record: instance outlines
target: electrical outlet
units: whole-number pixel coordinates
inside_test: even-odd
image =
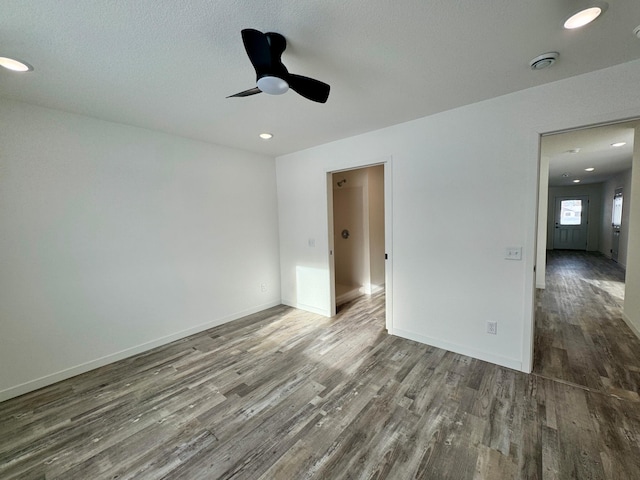
[[[266,292],[267,290],[267,285],[264,283],[263,282],[260,286],[261,292]]]
[[[487,322],[487,332],[488,334],[497,335],[497,322]]]

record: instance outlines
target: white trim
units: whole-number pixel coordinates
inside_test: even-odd
[[[622,318],[623,320],[635,335],[640,339],[640,330],[637,326],[632,323],[631,319],[627,316],[625,312],[622,312]]]
[[[425,336],[411,332],[398,329],[394,329],[390,334],[439,348],[502,366],[516,370],[522,371],[522,364],[519,360],[492,354],[487,352],[466,347],[444,341],[433,337]]]
[[[363,287],[355,288],[343,294],[336,297],[335,301],[338,306],[348,302],[366,294]]]
[[[274,301],[221,318],[208,322],[135,346],[50,374],[0,391],[0,402],[22,395],[89,371],[147,351],[157,347],[163,346],[172,342],[229,322],[282,304],[280,301]]]
[[[393,166],[393,159],[390,155],[384,163],[384,188],[385,228],[385,255],[386,253],[385,265],[385,326],[388,332],[393,331],[393,178],[392,174]]]
[[[335,316],[337,312],[338,298],[337,300],[335,289],[335,259],[334,228],[334,224],[333,189],[333,174],[330,172],[326,172],[327,191],[326,196],[328,227],[328,253],[330,280],[330,292],[329,315],[331,317]]]
[[[312,306],[296,302],[286,300],[282,300],[281,304],[294,308],[312,313],[313,313],[327,317],[331,317],[333,316],[330,311],[329,311]]]

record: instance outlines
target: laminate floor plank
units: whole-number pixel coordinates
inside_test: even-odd
[[[386,334],[384,327],[384,293],[362,297],[341,307],[338,315],[331,319],[281,306],[240,319],[8,401],[0,403],[0,476],[3,480],[244,479],[278,480],[305,479],[531,479],[602,478],[614,480],[640,478],[640,412],[637,387],[640,377],[635,340],[624,332],[609,332],[608,324],[619,325],[620,273],[609,265],[596,275],[585,264],[558,257],[559,268],[551,268],[550,290],[536,300],[539,319],[536,332],[536,374],[530,375]],[[585,325],[584,315],[594,321]]]
[[[546,289],[538,291],[537,302],[534,374],[586,387],[595,390],[619,395],[631,399],[640,398],[640,384],[638,376],[631,374],[640,367],[640,341],[622,320],[622,307],[624,299],[624,270],[617,264],[597,252],[547,251]]]

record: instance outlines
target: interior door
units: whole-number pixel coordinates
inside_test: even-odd
[[[589,201],[588,196],[573,196],[569,197],[555,197],[555,227],[553,249],[586,250],[587,246],[588,220],[588,207]]]

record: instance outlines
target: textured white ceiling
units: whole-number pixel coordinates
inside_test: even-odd
[[[634,127],[640,124],[639,120],[616,124],[584,129],[543,137],[541,143],[541,155],[549,159],[549,186],[574,185],[573,180],[577,179],[581,180],[580,184],[597,183],[605,181],[615,175],[632,167],[634,139]],[[623,147],[612,147],[611,143],[626,142]],[[585,172],[584,168],[594,167],[594,172]],[[575,149],[579,149],[578,153],[570,153]]]
[[[399,0],[311,1],[289,0],[178,0],[0,0],[0,56],[14,56],[33,64],[35,71],[20,75],[0,69],[0,96],[272,155],[291,152],[530,87],[640,58],[640,41],[631,32],[640,22],[639,0],[612,0],[606,15],[582,30],[568,31],[561,29],[566,0],[515,1],[511,0]],[[282,60],[291,72],[320,79],[332,86],[327,104],[314,104],[291,91],[282,96],[257,95],[252,97],[225,99],[229,95],[254,86],[255,75],[241,43],[240,29],[247,28],[283,33],[289,43]],[[559,62],[549,69],[532,73],[527,62],[538,54],[555,50],[560,52]],[[274,133],[274,139],[266,143],[256,136],[265,130]]]

